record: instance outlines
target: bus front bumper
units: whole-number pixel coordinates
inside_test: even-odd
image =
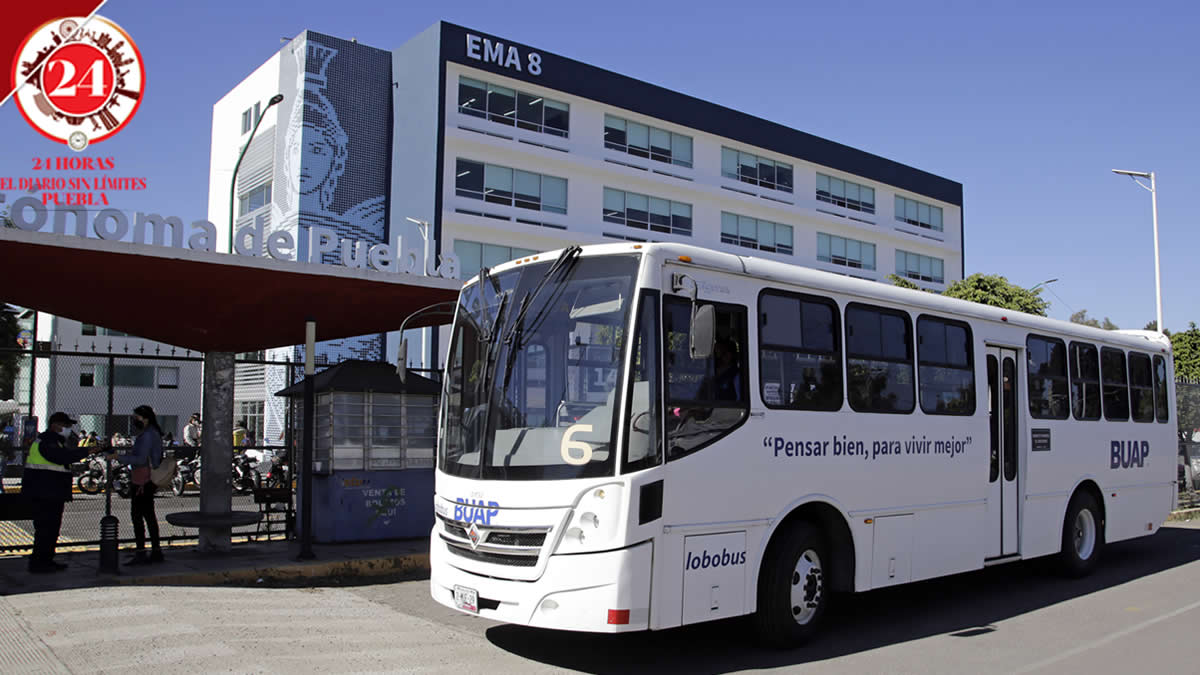
[[[448,551],[445,545],[436,535],[431,542],[431,595],[437,602],[465,613],[476,614],[457,607],[454,590],[456,586],[476,591],[478,599],[478,616],[502,622],[555,629],[611,633],[647,630],[649,613],[652,542],[645,542],[626,549],[593,553],[551,556],[542,575],[534,582],[505,580],[474,574],[454,566],[461,559]]]

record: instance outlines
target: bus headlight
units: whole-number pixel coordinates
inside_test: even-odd
[[[556,548],[555,553],[573,553],[603,550],[619,543],[620,528],[619,523],[623,492],[621,484],[606,484],[601,486],[589,488],[579,499],[571,514],[565,531]]]

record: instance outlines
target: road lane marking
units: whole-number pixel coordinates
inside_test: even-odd
[[[1200,600],[1188,605],[1146,621],[1139,623],[1117,632],[1110,634],[1104,638],[1079,646],[1055,656],[1029,665],[1013,673],[1028,673],[1069,658],[1090,650],[1110,643],[1118,639],[1193,610],[1200,608]]]

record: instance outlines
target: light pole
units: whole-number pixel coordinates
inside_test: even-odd
[[[1039,283],[1029,289],[1030,293],[1035,292],[1042,287],[1047,285],[1058,281],[1058,278],[1054,278],[1052,279],[1046,280]]]
[[[428,275],[429,246],[429,235],[430,223],[426,221],[406,216],[406,220],[420,226],[420,231],[424,241],[423,262],[422,275]]]
[[[1159,245],[1155,176],[1155,172],[1141,172],[1112,169],[1113,173],[1129,176],[1134,182],[1151,193],[1152,199],[1152,211],[1154,242],[1155,262],[1156,298],[1157,317],[1156,317],[1158,332],[1164,335],[1164,328],[1162,312],[1161,283]],[[1137,178],[1148,178],[1150,182],[1149,187]]]
[[[283,94],[277,94],[269,100],[267,105],[257,117],[249,137],[242,148],[234,168],[231,180],[229,215],[229,238],[228,253],[232,254],[234,250],[234,206],[237,172],[244,157],[264,116],[269,108],[283,101]]]

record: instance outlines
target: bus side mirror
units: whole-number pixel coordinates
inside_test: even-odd
[[[402,384],[406,384],[407,368],[407,355],[408,347],[407,338],[403,338],[398,348],[396,372],[400,379]]]
[[[713,305],[709,304],[701,305],[693,304],[693,310],[690,329],[689,356],[694,360],[706,360],[712,357],[715,334],[715,310]]]

